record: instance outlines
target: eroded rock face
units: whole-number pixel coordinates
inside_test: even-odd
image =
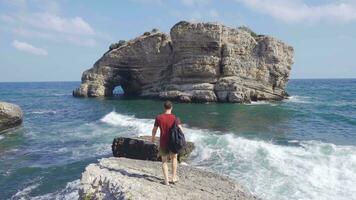
[[[226,177],[191,167],[179,165],[178,168],[179,183],[168,186],[163,185],[163,176],[160,163],[156,162],[130,159],[124,158],[104,158],[99,160],[99,163],[88,165],[81,177],[79,192],[80,199],[133,199],[164,200],[169,199],[173,200],[196,199],[204,199],[208,200],[223,199],[229,200],[233,199],[242,200],[248,200],[257,199],[236,182]]]
[[[159,154],[159,137],[156,137],[155,143],[150,142],[151,138],[150,136],[143,136],[136,138],[118,137],[113,140],[112,147],[113,157],[123,157],[135,159],[146,160],[157,161],[161,161]],[[183,161],[188,158],[188,157],[194,149],[194,144],[188,141],[186,145],[178,155],[178,160]]]
[[[13,104],[4,102],[0,102],[0,132],[4,131],[7,129],[15,127],[21,125],[21,124],[23,120],[23,113],[21,109],[18,105]]]
[[[185,102],[234,102],[238,103],[262,100],[281,100],[287,96],[285,89],[293,62],[293,48],[279,40],[269,36],[257,35],[243,29],[233,29],[220,24],[179,22],[171,28],[170,35],[158,32],[147,33],[123,44],[117,48],[109,51],[95,63],[93,67],[83,73],[81,86],[72,92],[74,96],[87,97],[111,96],[115,86],[122,86],[125,94],[143,97],[170,99]]]

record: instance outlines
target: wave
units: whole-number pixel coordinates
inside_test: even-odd
[[[28,113],[37,114],[55,114],[58,112],[54,110],[35,110]]]
[[[39,186],[41,185],[39,183],[35,183],[35,184],[30,185],[19,191],[13,196],[12,197],[11,199],[28,199],[29,197],[30,192],[35,189]]]
[[[5,139],[3,138],[5,137],[0,135],[0,140]]]
[[[352,146],[343,146],[315,141],[291,141],[291,143],[298,143],[298,145],[278,145],[268,141],[254,140],[239,137],[232,133],[225,133],[183,126],[187,139],[195,143],[196,147],[192,154],[191,164],[198,167],[214,171],[228,176],[235,179],[244,185],[252,192],[265,199],[356,199],[356,155],[356,147]],[[153,119],[139,119],[132,116],[123,115],[115,112],[110,112],[101,119],[101,121],[110,125],[124,127],[134,130],[140,135],[149,135],[154,121]]]
[[[150,134],[153,127],[153,120],[151,119],[140,119],[136,118],[133,116],[123,115],[113,111],[103,117],[100,121],[114,126],[118,126],[127,127],[131,129],[135,134],[140,135],[146,135]]]
[[[247,139],[237,136],[233,133],[215,131],[190,127],[183,125],[187,140],[194,142],[196,147],[191,156],[190,165],[219,173],[235,179],[250,191],[263,199],[283,200],[288,199],[356,199],[356,147],[336,145],[317,141],[309,141],[289,140],[290,145],[279,145],[268,141]],[[113,111],[104,116],[100,120],[105,126],[99,126],[94,129],[100,128],[102,136],[111,132],[119,130],[137,135],[150,135],[154,119],[140,119],[133,116],[124,115]],[[33,199],[78,199],[79,179],[68,183],[64,189],[52,193],[30,198]],[[28,197],[31,191],[39,186],[35,184],[18,192],[17,197]],[[110,144],[104,144],[90,146],[90,155],[95,150],[110,151]],[[89,147],[83,146],[76,149],[64,148],[57,150],[61,153],[75,150],[82,152]],[[79,158],[86,155],[72,153],[74,157]]]
[[[33,184],[19,191],[13,196],[12,195],[11,199],[23,199],[40,200],[57,199],[66,200],[79,199],[79,195],[78,193],[80,180],[78,179],[67,183],[66,187],[65,188],[52,193],[50,193],[38,196],[32,197],[29,194],[40,185],[39,183]]]
[[[68,96],[71,94],[65,93],[55,93],[50,95],[54,96]]]
[[[307,104],[308,103],[313,103],[309,100],[312,98],[305,96],[292,96],[288,97],[285,101],[284,99],[285,102],[298,103],[303,103]]]
[[[272,102],[266,101],[251,101],[251,103],[249,104],[244,104],[247,105],[265,105],[276,106],[277,104]]]

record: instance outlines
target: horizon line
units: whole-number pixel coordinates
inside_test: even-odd
[[[59,82],[81,82],[80,80],[76,81],[77,80],[64,80],[66,81],[60,80],[52,80],[44,81],[46,80],[41,80],[39,81],[0,81],[0,83],[47,83],[54,82],[52,83]],[[356,79],[356,77],[354,78],[292,78],[288,80],[338,80],[345,79],[343,80],[350,79]]]

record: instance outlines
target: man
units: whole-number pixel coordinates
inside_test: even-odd
[[[173,107],[172,102],[168,101],[166,101],[163,106],[164,106],[164,113],[157,116],[155,120],[154,126],[152,132],[152,143],[153,141],[154,143],[156,134],[158,127],[160,128],[160,138],[159,153],[161,157],[162,161],[162,169],[164,177],[164,183],[165,185],[169,185],[168,174],[168,158],[170,157],[172,161],[172,183],[174,183],[178,181],[177,172],[177,154],[173,153],[168,150],[168,146],[169,132],[175,121],[175,119],[178,125],[182,130],[181,124],[180,126],[180,121],[172,112]]]

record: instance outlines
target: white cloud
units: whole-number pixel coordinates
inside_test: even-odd
[[[53,41],[58,39],[59,38],[54,35],[49,33],[33,30],[26,29],[22,28],[15,28],[14,30],[13,28],[13,33],[20,36],[30,38],[37,38],[51,40]]]
[[[63,33],[83,35],[93,35],[96,33],[95,32],[91,26],[84,20],[80,17],[68,18],[61,17],[53,14],[47,13],[35,13],[33,14],[12,16],[13,19],[19,21],[17,22],[22,23],[38,28]],[[11,16],[7,16],[7,18],[10,18]]]
[[[7,13],[0,14],[0,20],[7,24],[9,28],[8,29],[21,38],[38,38],[56,42],[63,42],[80,46],[92,47],[97,44],[96,40],[105,40],[109,37],[106,34],[95,31],[93,27],[85,20],[79,16],[70,17],[61,15],[61,8],[59,2],[55,0],[47,1],[49,0],[0,0],[0,6],[3,5],[13,9]]]
[[[17,50],[33,54],[35,55],[46,56],[48,55],[48,53],[45,49],[39,48],[25,42],[21,42],[16,40],[14,40],[12,44]]]
[[[211,0],[181,0],[181,3],[186,6],[192,7],[195,6],[195,7],[205,5],[211,2]]]
[[[261,13],[269,15],[279,20],[287,22],[313,22],[326,21],[347,22],[356,21],[356,4],[351,1],[343,2],[339,1],[334,3],[329,3],[318,5],[309,5],[302,0],[235,0],[235,1],[244,3],[248,7]]]
[[[105,40],[110,36],[103,33],[97,32],[83,19],[80,17],[68,18],[59,16],[54,14],[46,13],[17,13],[19,14],[7,15],[1,15],[0,18],[2,21],[12,26],[13,26],[12,31],[15,34],[22,37],[31,38],[39,38],[57,42],[64,42],[75,45],[79,46],[92,47],[97,44],[96,39]]]

